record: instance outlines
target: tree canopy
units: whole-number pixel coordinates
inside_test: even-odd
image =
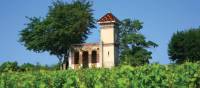
[[[177,63],[183,63],[187,61],[192,62],[200,61],[200,27],[198,28],[192,28],[188,30],[183,31],[179,31],[175,33],[174,33],[168,46],[168,52],[170,59],[171,60]]]
[[[120,59],[123,64],[128,64],[134,66],[142,65],[145,64],[149,63],[149,59],[153,58],[151,56],[152,53],[146,49],[151,47],[155,47],[159,46],[155,43],[151,41],[147,41],[145,37],[145,36],[138,32],[143,28],[143,23],[138,20],[125,19],[123,20],[122,20],[119,26],[120,32],[120,53],[121,51]]]
[[[91,9],[92,3],[88,1],[84,0],[76,0],[70,3],[65,2],[58,0],[54,2],[53,2],[51,7],[50,5],[48,13],[44,18],[38,17],[27,17],[30,21],[26,26],[20,33],[20,42],[29,50],[33,51],[38,52],[38,53],[47,51],[48,52],[52,55],[56,55],[61,63],[64,58],[64,62],[68,63],[66,59],[68,59],[69,50],[71,45],[74,44],[78,43],[82,43],[87,39],[87,35],[91,33],[90,29],[95,28],[95,20],[93,16],[93,10]]]

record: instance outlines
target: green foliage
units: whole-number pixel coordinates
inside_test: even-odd
[[[87,35],[90,34],[90,29],[94,28],[95,26],[95,19],[94,19],[91,7],[92,6],[91,2],[84,0],[75,0],[71,3],[67,3],[60,0],[56,0],[56,1],[52,3],[53,5],[49,7],[49,10],[47,16],[43,18],[33,17],[27,17],[30,21],[27,25],[25,29],[23,29],[20,33],[21,37],[20,38],[20,42],[29,50],[31,50],[37,52],[44,52],[46,51],[53,55],[56,55],[61,63],[63,59],[68,59],[69,49],[70,48],[72,44],[82,43],[87,39]],[[63,60],[66,61],[67,62],[68,60]]]
[[[182,31],[175,33],[172,37],[170,42],[168,46],[169,50],[168,48],[168,53],[170,57],[171,60],[177,63],[183,63],[187,61],[192,62],[200,61],[200,28],[194,28],[184,31]]]
[[[146,41],[146,38],[141,34],[139,32],[143,27],[143,23],[138,20],[124,19],[126,20],[121,21],[120,26],[119,24],[120,34],[120,46],[121,58],[122,64],[128,64],[133,66],[137,66],[142,65],[149,63],[149,59],[151,59],[151,52],[146,49],[152,47],[157,47],[158,45],[151,41]]]
[[[34,65],[29,63],[24,63],[24,64],[20,66],[21,71],[33,71],[34,69]]]
[[[40,65],[38,62],[36,65],[29,63],[25,63],[21,65],[17,65],[19,64],[16,62],[4,62],[4,64],[3,62],[1,66],[0,64],[0,73],[7,72],[27,72],[38,71],[43,70],[47,70],[51,71],[49,70],[53,71],[54,69],[54,71],[59,70],[59,64],[51,65],[52,66],[44,65],[46,66]]]
[[[123,66],[110,69],[103,69],[105,68],[97,69],[85,69],[75,70],[55,71],[47,71],[31,72],[27,72],[21,73],[23,72],[4,73],[0,74],[0,87],[3,88],[69,88],[73,87],[84,88],[199,88],[200,86],[200,67],[199,63],[184,63],[186,64],[178,65],[173,64],[171,65],[167,65],[151,64],[142,66],[134,67],[126,65]]]
[[[3,72],[9,72],[18,71],[19,69],[17,62],[6,62],[1,65],[0,66],[0,73]]]

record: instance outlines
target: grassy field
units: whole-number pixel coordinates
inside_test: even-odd
[[[27,72],[18,72],[0,73],[0,88],[199,88],[200,86],[200,64],[198,63],[184,63],[186,64],[178,65],[165,65],[153,64],[137,67],[125,66],[121,66],[110,69],[85,69],[75,70],[55,71],[49,71]]]

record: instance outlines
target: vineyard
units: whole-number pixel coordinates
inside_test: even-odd
[[[137,67],[125,66],[121,66],[110,69],[102,69],[104,68],[98,69],[99,68],[93,69],[69,70],[63,71],[49,71],[27,72],[12,72],[0,73],[0,88],[69,88],[73,87],[78,88],[199,88],[200,86],[200,64],[198,63],[184,63],[186,64],[178,65],[165,65],[153,64]]]

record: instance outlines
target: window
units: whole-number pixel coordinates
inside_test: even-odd
[[[97,63],[97,52],[96,51],[92,51],[92,63]]]
[[[75,52],[74,55],[74,64],[79,64],[79,52]]]

